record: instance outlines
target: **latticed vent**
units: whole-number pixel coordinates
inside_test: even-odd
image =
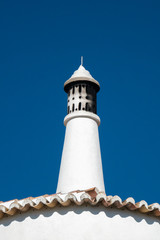
[[[79,83],[72,86],[71,87],[68,92],[68,105],[67,110],[68,108],[68,114],[77,111],[87,111],[95,113],[97,112],[96,105],[96,91],[94,87],[93,86],[86,83]]]

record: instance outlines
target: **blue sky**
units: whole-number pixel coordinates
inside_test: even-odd
[[[2,0],[0,4],[0,24],[1,28],[0,47],[0,164],[1,170],[0,179],[1,183],[0,200],[4,201],[55,193],[57,182],[65,131],[63,120],[66,114],[67,97],[63,89],[63,84],[80,65],[80,56],[84,55],[84,66],[101,85],[101,89],[98,95],[98,114],[102,120],[99,128],[106,193],[110,195],[119,195],[123,200],[131,196],[137,201],[144,199],[149,203],[160,202],[159,180],[160,158],[160,49],[160,1],[96,1],[92,0],[72,1],[29,1],[7,1]]]

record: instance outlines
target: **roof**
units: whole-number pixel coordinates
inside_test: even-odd
[[[98,81],[93,78],[89,71],[87,71],[81,64],[78,69],[78,70],[75,71],[71,77],[71,78],[68,79],[64,84],[64,89],[67,93],[68,89],[68,85],[69,86],[74,82],[81,82],[86,81],[90,82],[95,85],[97,90],[96,91],[98,92],[100,88],[100,85]]]
[[[44,206],[49,208],[53,208],[58,205],[60,205],[64,207],[66,207],[72,204],[79,206],[84,205],[82,204],[87,203],[93,206],[100,204],[107,208],[110,208],[127,209],[131,211],[137,211],[145,214],[148,213],[156,217],[160,217],[160,204],[156,203],[149,205],[145,201],[141,201],[137,203],[136,204],[134,199],[130,197],[124,201],[123,202],[119,196],[108,196],[103,192],[99,192],[97,188],[92,188],[87,190],[81,191],[75,191],[65,194],[60,193],[49,195],[45,195],[38,197],[35,198],[31,197],[25,199],[19,200],[16,199],[8,202],[0,202],[0,218],[2,218],[6,216],[10,216],[14,215],[19,212],[26,212],[30,209],[35,209],[39,210],[43,208]]]
[[[79,70],[77,70],[72,74],[71,78],[80,77],[82,77],[93,78],[89,71],[87,71],[81,64],[78,69]]]

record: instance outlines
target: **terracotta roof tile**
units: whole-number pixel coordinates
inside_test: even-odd
[[[153,216],[160,217],[160,204],[156,203],[149,205],[144,201],[141,201],[137,203],[136,204],[134,199],[130,197],[124,201],[123,202],[119,196],[108,196],[103,192],[99,192],[97,188],[93,188],[83,191],[78,191],[80,190],[75,191],[65,194],[60,193],[49,195],[45,195],[38,197],[35,198],[31,197],[20,200],[15,199],[15,200],[7,202],[4,202],[0,203],[0,218],[3,218],[5,216],[10,216],[14,215],[18,212],[25,212],[32,208],[39,210],[40,209],[45,206],[51,208],[55,207],[58,204],[65,207],[70,205],[72,203],[79,206],[85,204],[83,203],[87,203],[93,206],[98,204],[98,203],[108,208],[110,207],[119,208],[125,208],[131,211],[135,211],[136,210],[142,213],[149,213],[153,215]]]

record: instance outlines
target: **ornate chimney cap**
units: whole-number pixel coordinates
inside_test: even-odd
[[[75,71],[71,77],[71,78],[68,79],[64,84],[64,88],[65,92],[68,92],[68,89],[71,87],[69,86],[74,84],[72,83],[83,82],[89,82],[95,86],[96,92],[98,92],[100,88],[100,86],[99,82],[94,79],[91,75],[90,72],[85,69],[82,65],[83,64],[81,64],[78,69],[78,70]]]

